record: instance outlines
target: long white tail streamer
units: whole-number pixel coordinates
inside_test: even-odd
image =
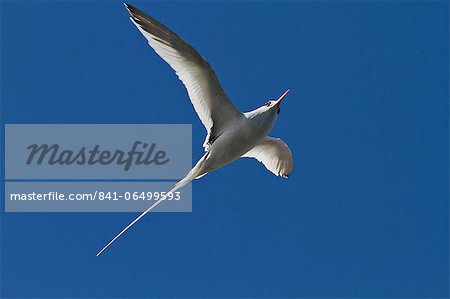
[[[190,182],[194,179],[205,174],[200,174],[202,162],[206,159],[207,155],[206,153],[197,163],[193,169],[187,174],[185,178],[176,183],[175,186],[167,193],[172,193],[184,186]],[[129,224],[119,233],[108,243],[96,254],[97,257],[101,254],[117,239],[137,222],[148,213],[166,199],[162,197],[155,202],[135,219]]]

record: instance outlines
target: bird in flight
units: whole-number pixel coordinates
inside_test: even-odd
[[[205,153],[192,169],[169,192],[174,192],[190,182],[203,176],[212,171],[230,163],[242,157],[250,157],[262,162],[267,169],[276,175],[288,178],[293,168],[292,154],[286,143],[279,139],[267,136],[273,127],[280,112],[280,105],[290,90],[285,91],[277,100],[270,100],[260,107],[250,112],[242,113],[232,103],[223,90],[214,71],[208,62],[191,45],[158,21],[131,5],[124,4],[131,16],[130,19],[143,35],[157,54],[171,66],[185,86],[195,110],[206,129],[207,135],[203,145]],[[119,233],[97,253],[97,257],[127,230],[164,200],[163,196],[143,212]]]

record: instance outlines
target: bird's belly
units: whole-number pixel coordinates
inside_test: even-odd
[[[232,162],[238,159],[254,147],[261,139],[265,137],[265,132],[260,132],[256,131],[250,127],[246,126],[226,132],[219,137],[211,146],[207,160],[206,160],[208,171],[216,169]]]

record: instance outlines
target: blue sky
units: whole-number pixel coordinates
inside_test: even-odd
[[[295,168],[288,181],[274,176],[253,160],[245,159],[210,174],[193,184],[193,213],[165,213],[147,216],[99,260],[94,254],[115,232],[135,216],[130,213],[1,213],[2,297],[51,296],[109,297],[184,296],[413,297],[448,297],[448,210],[448,110],[448,40],[449,36],[448,1],[335,1],[247,2],[138,2],[131,3],[161,21],[197,48],[211,63],[229,96],[240,109],[248,111],[279,95],[288,87],[292,91],[283,104],[279,119],[271,134],[286,141],[294,154]],[[2,46],[1,87],[1,123],[193,123],[193,161],[201,157],[204,129],[194,112],[183,87],[169,67],[154,53],[130,21],[121,2],[1,1]]]

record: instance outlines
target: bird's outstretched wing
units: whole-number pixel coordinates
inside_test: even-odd
[[[285,142],[278,138],[266,137],[252,149],[241,157],[247,157],[254,158],[263,163],[266,168],[277,176],[281,176],[287,178],[291,174],[293,167],[293,162],[292,155],[291,151]]]
[[[156,53],[172,67],[185,86],[195,110],[208,133],[204,145],[206,151],[212,142],[221,134],[228,123],[239,117],[242,117],[242,113],[238,111],[229,99],[222,88],[214,71],[204,57],[203,57],[189,44],[165,26],[153,18],[129,4],[124,4],[131,15],[131,19],[148,41],[149,45],[154,49]]]

